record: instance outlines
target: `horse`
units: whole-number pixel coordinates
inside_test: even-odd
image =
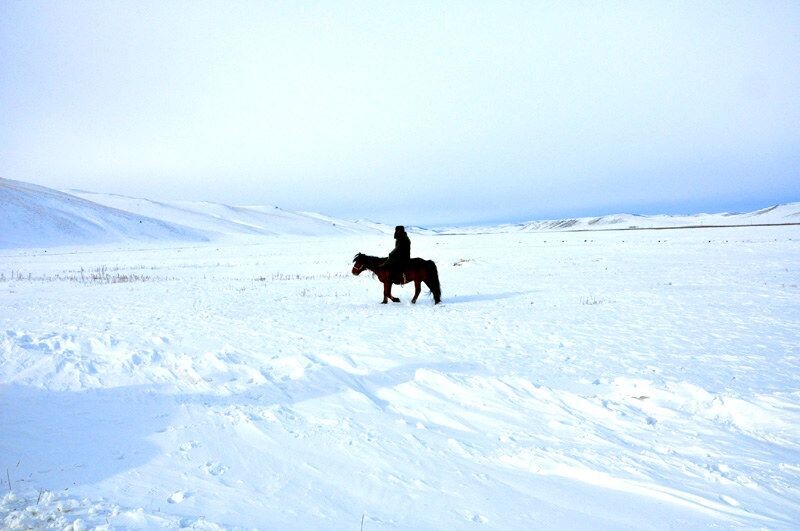
[[[416,303],[417,299],[420,294],[422,281],[426,284],[433,295],[435,305],[441,303],[441,290],[437,267],[433,261],[420,258],[413,258],[408,261],[403,271],[402,282],[394,281],[391,277],[389,268],[380,266],[385,262],[386,258],[366,255],[358,252],[353,259],[354,264],[351,273],[356,276],[366,269],[374,273],[384,286],[384,296],[382,304],[386,304],[389,299],[395,302],[400,302],[399,298],[392,296],[391,291],[393,283],[402,285],[414,281],[415,293],[411,303]]]

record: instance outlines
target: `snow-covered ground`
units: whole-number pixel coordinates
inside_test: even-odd
[[[800,230],[798,226],[623,232],[412,235],[412,254],[437,261],[445,302],[435,307],[429,296],[410,306],[412,287],[395,288],[403,303],[381,306],[381,285],[368,275],[351,276],[351,258],[357,251],[385,255],[393,243],[387,235],[279,236],[239,243],[136,244],[0,250],[0,527],[115,528],[413,529],[796,528],[800,511]]]

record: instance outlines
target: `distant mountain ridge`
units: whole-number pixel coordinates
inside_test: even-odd
[[[223,239],[289,235],[294,236],[328,236],[352,234],[391,234],[394,227],[366,220],[351,221],[338,219],[317,213],[288,211],[274,206],[233,206],[209,202],[163,201],[75,190],[65,192],[27,183],[0,178],[0,248],[34,248],[150,241],[204,242]],[[700,214],[688,216],[614,214],[605,216],[536,221],[513,224],[451,228],[437,228],[407,227],[407,231],[418,234],[461,234],[605,230],[655,229],[713,226],[800,224],[800,202],[772,206],[749,213]]]
[[[597,217],[587,217],[552,220],[530,221],[520,223],[443,229],[437,232],[444,234],[526,232],[588,231],[605,230],[633,230],[712,227],[766,225],[783,225],[800,224],[800,201],[772,206],[749,213],[727,213],[684,215],[659,215],[613,214]]]

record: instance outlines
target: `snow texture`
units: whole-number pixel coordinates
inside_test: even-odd
[[[143,244],[125,234],[125,243],[0,250],[0,528],[360,529],[458,529],[596,529],[797,528],[800,508],[800,227],[788,226],[649,231],[532,232],[450,235],[412,234],[412,254],[437,261],[445,302],[435,307],[428,296],[411,306],[411,286],[394,288],[402,303],[380,306],[381,286],[371,275],[352,276],[350,260],[355,253],[384,254],[393,246],[390,235],[368,231],[304,236],[281,234],[246,241],[217,235],[211,242]],[[82,220],[97,215],[102,234],[113,233],[108,221],[129,219],[80,201],[69,214]],[[26,227],[16,216],[32,215],[16,202],[15,210],[3,210],[3,226]],[[65,197],[45,194],[48,202],[65,210]],[[4,200],[17,192],[4,180]],[[199,226],[174,222],[190,234]]]

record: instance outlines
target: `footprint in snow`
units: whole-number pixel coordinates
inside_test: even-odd
[[[203,466],[203,470],[207,473],[214,476],[220,476],[224,474],[229,468],[217,462],[208,462]]]
[[[169,345],[171,342],[168,336],[153,336],[151,339],[152,343],[159,346],[165,345]]]
[[[187,492],[179,490],[172,494],[167,500],[169,503],[176,504],[182,503],[189,495]]]
[[[187,452],[195,448],[197,448],[201,446],[199,442],[195,441],[189,441],[184,443],[179,446],[179,451],[183,452]]]
[[[467,515],[467,519],[473,522],[477,523],[484,524],[488,523],[488,518],[480,514],[474,513],[473,514],[469,514]]]

